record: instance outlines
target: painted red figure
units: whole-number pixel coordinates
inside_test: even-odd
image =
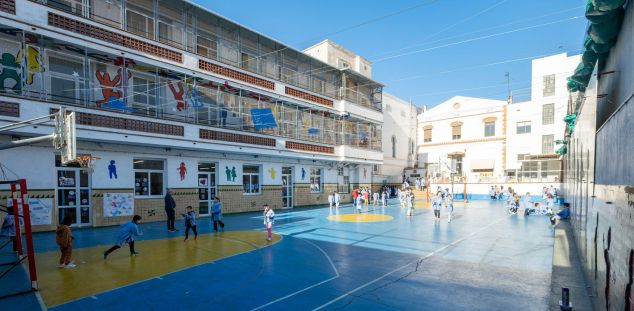
[[[95,75],[101,86],[101,91],[104,99],[96,101],[96,103],[99,107],[110,102],[112,98],[116,99],[120,99],[122,96],[121,92],[114,88],[119,84],[121,77],[121,69],[117,70],[117,75],[111,78],[108,72],[102,73],[96,70]]]
[[[177,83],[178,90],[177,92],[173,84],[168,79],[168,85],[170,89],[177,104],[176,103],[176,108],[178,111],[182,111],[186,109],[187,109],[187,104],[183,98],[184,92],[185,91],[183,86],[181,82]]]
[[[179,167],[178,170],[180,175],[180,179],[182,182],[185,178],[187,171],[186,167],[184,162],[181,162]]]

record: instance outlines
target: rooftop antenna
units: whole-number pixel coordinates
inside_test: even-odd
[[[509,72],[505,72],[505,76],[507,81],[507,95],[508,93],[507,102],[509,104],[511,104],[513,100],[510,88],[510,74]]]

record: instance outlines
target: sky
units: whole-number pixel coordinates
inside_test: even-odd
[[[454,96],[470,96],[506,100],[508,81],[516,102],[530,100],[531,59],[566,52],[570,55],[580,54],[587,22],[583,15],[586,0],[398,0],[388,1],[366,0],[322,0],[318,1],[278,0],[193,0],[197,3],[225,17],[300,50],[326,39],[330,39],[373,62],[373,79],[386,85],[384,91],[421,106],[433,107]],[[509,82],[505,76],[509,72]]]

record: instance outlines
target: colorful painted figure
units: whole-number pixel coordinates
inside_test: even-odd
[[[185,90],[181,82],[177,82],[178,92],[176,89],[172,83],[172,82],[168,80],[168,82],[167,80],[168,86],[172,93],[174,98],[176,101],[176,110],[181,111],[182,111],[188,108],[188,104],[186,102],[183,98],[183,96],[185,92]]]
[[[110,160],[110,164],[108,166],[109,176],[111,180],[114,176],[114,179],[118,179],[116,169],[115,160]]]
[[[235,166],[233,166],[231,172],[232,182],[235,182],[236,176],[237,178],[236,170]]]
[[[269,169],[269,174],[270,172],[271,179],[275,180],[276,174],[276,172],[275,167],[274,169],[273,167]]]
[[[33,47],[29,46],[27,49],[26,64],[27,70],[27,78],[26,82],[29,86],[33,84],[33,78],[35,74],[40,73],[45,71],[40,62],[40,57],[39,50]],[[19,65],[22,59],[21,54],[23,50],[21,50],[17,57],[17,62]]]
[[[226,168],[225,172],[227,181],[230,181],[228,182],[232,181],[231,176],[231,168],[230,170],[228,166],[226,166]]]
[[[97,100],[96,103],[98,107],[102,107],[106,104],[110,105],[115,104],[117,100],[121,99],[123,93],[115,88],[120,84],[121,76],[121,69],[117,69],[117,75],[112,78],[108,72],[103,73],[97,70],[95,73],[96,79],[99,81],[103,98],[102,100]],[[115,108],[113,107],[107,107],[110,108]]]
[[[304,180],[306,175],[306,172],[304,168],[301,168],[301,179]]]
[[[184,162],[181,162],[179,167],[178,169],[180,177],[180,179],[182,182],[185,178],[187,171],[186,166]]]
[[[2,73],[0,73],[0,89],[4,89],[6,84],[5,85],[5,80],[9,79],[15,81],[15,84],[10,88],[16,92],[20,92],[22,87],[20,75],[18,74],[17,70],[19,67],[17,62],[15,56],[9,53],[4,53],[1,58],[0,63],[2,69]]]

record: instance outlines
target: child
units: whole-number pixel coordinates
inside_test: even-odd
[[[214,232],[218,232],[218,224],[220,225],[221,231],[224,231],[224,227],[225,225],[222,221],[222,204],[219,199],[218,197],[214,197],[212,207],[212,214],[213,228]]]
[[[104,261],[108,255],[117,249],[121,248],[126,242],[129,246],[131,256],[136,256],[141,253],[135,251],[134,247],[135,241],[135,237],[142,235],[142,233],[138,226],[142,218],[142,217],[138,215],[134,215],[132,221],[131,221],[120,226],[120,230],[116,244],[106,251],[104,253]]]
[[[72,223],[72,219],[68,214],[63,220],[62,224],[58,225],[56,232],[56,242],[60,248],[61,256],[59,262],[59,268],[63,268],[70,269],[76,267],[75,263],[71,260],[72,254],[72,239],[73,241],[72,233],[70,227]]]
[[[442,191],[438,191],[435,198],[433,199],[432,203],[434,211],[434,220],[440,220],[440,212],[442,205],[442,199],[443,201],[442,195]]]
[[[374,192],[373,197],[373,205],[375,208],[378,204],[379,197],[379,193],[378,192]]]
[[[333,194],[329,194],[327,199],[329,204],[329,208],[332,209],[334,204],[334,196]]]
[[[387,193],[384,191],[383,191],[381,196],[382,204],[383,207],[386,207],[387,203]]]
[[[365,190],[363,194],[364,203],[365,207],[369,207],[369,191]]]
[[[407,212],[407,216],[413,216],[413,210],[414,212],[413,205],[413,198],[414,200],[413,194],[408,194],[404,197],[406,198]]]
[[[357,197],[356,208],[357,212],[360,213],[362,212],[363,206],[363,197],[364,196],[360,195]]]
[[[333,197],[333,201],[334,199],[336,209],[339,209],[340,201],[341,199],[339,193],[336,191],[335,190]]]
[[[448,212],[448,223],[451,222],[453,210],[453,198],[451,194],[449,193],[448,193],[445,200],[445,208],[447,208]]]
[[[194,240],[197,240],[197,228],[196,215],[192,208],[192,206],[187,206],[186,209],[186,213],[182,213],[183,218],[184,216],[186,230],[185,228],[185,235],[184,242],[188,239],[190,227],[193,230],[194,234]]]
[[[266,240],[271,242],[272,236],[272,228],[274,221],[275,214],[273,210],[269,208],[268,204],[264,204],[264,224],[266,228],[267,232],[267,236]]]
[[[13,207],[7,207],[7,214],[4,219],[2,226],[0,230],[0,236],[5,236],[9,238],[12,242],[13,246],[13,252],[17,252],[18,250],[16,235],[15,217],[14,214]]]

